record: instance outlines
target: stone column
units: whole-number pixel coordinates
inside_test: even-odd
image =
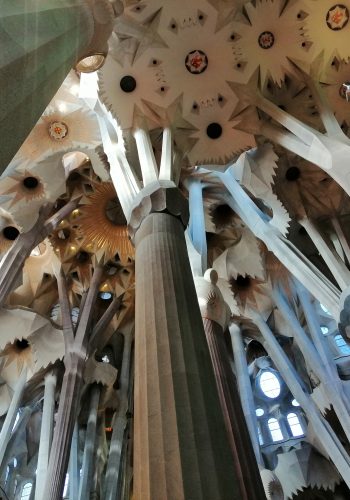
[[[27,373],[27,369],[23,368],[20,376],[17,382],[13,396],[8,410],[0,434],[0,463],[1,465],[6,451],[7,445],[11,435],[16,416],[22,397],[24,389],[26,382]]]
[[[240,401],[235,378],[229,360],[224,338],[224,332],[230,319],[230,309],[225,302],[219,289],[216,285],[218,276],[215,270],[208,269],[203,278],[195,277],[195,283],[196,289],[213,368],[227,435],[233,458],[236,473],[240,486],[240,496],[241,500],[265,499],[265,495],[246,423]]]
[[[90,408],[86,432],[82,468],[82,475],[80,480],[78,500],[88,499],[90,496],[90,489],[93,477],[93,472],[92,467],[95,448],[95,443],[97,423],[97,415],[101,389],[98,384],[94,383],[91,390],[90,404]]]
[[[43,490],[45,482],[52,438],[54,421],[55,393],[57,379],[56,375],[52,373],[48,373],[45,377],[45,384],[44,399],[40,437],[36,478],[35,496],[35,500],[43,500]]]
[[[244,415],[246,420],[252,443],[256,458],[259,465],[264,466],[261,454],[257,429],[258,429],[258,424],[256,416],[254,400],[248,368],[242,335],[240,329],[236,324],[232,323],[229,327],[230,334],[234,357],[235,366],[240,398]]]
[[[78,448],[78,423],[76,422],[73,433],[70,453],[69,472],[69,500],[75,500],[78,496],[79,488],[80,474],[78,456],[79,451]]]
[[[120,386],[119,395],[120,401],[119,406],[115,414],[113,424],[113,430],[110,445],[104,490],[104,500],[115,500],[117,492],[118,485],[121,466],[122,449],[123,439],[127,423],[128,397],[129,384],[132,338],[131,333],[124,336],[123,355],[122,361],[121,374],[119,382]]]
[[[232,500],[241,498],[239,482],[234,466],[228,442],[219,400],[186,248],[183,219],[187,223],[187,204],[177,188],[159,189],[143,198],[132,214],[131,221],[135,230],[136,264],[135,361],[135,403],[134,500]]]
[[[63,287],[59,285],[60,298],[66,349],[64,360],[65,368],[55,427],[43,497],[47,500],[61,500],[64,486],[66,472],[68,465],[71,442],[75,424],[79,409],[83,377],[83,372],[87,351],[93,308],[102,274],[103,267],[96,265],[82,313],[74,338],[72,326],[68,300]]]

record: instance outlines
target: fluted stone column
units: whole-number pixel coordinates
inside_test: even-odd
[[[83,500],[89,498],[90,494],[90,488],[92,483],[93,475],[92,467],[95,448],[95,443],[97,424],[97,416],[100,397],[101,387],[96,383],[91,387],[90,408],[86,432],[82,468],[82,475],[80,480],[78,500]]]
[[[176,188],[164,190],[150,198],[144,198],[134,212],[133,222],[135,227],[136,216],[141,214],[141,220],[136,230],[135,240],[136,250],[135,377],[135,397],[134,500],[237,500],[241,498],[239,482],[234,466],[228,442],[208,349],[186,249],[183,224],[179,218],[186,219],[187,204]],[[156,202],[161,199],[167,206],[161,213],[151,213],[163,204]]]
[[[74,500],[78,497],[80,476],[78,455],[79,451],[78,441],[79,437],[78,423],[76,421],[74,428],[72,439],[70,454],[69,471],[69,499]]]
[[[43,490],[45,482],[51,444],[52,440],[54,420],[53,419],[55,403],[55,393],[57,378],[54,373],[48,373],[45,377],[45,383],[44,400],[41,427],[37,470],[35,492],[35,500],[43,500]]]
[[[17,151],[41,115],[85,47],[89,44],[94,32],[94,20],[87,3],[83,0],[29,0],[17,2],[10,0],[2,0],[0,11],[0,36],[1,40],[0,73],[1,88],[0,109],[0,134],[2,138],[0,157],[1,171],[5,168]]]
[[[123,352],[121,372],[119,383],[120,388],[119,393],[119,406],[115,414],[113,424],[113,431],[111,439],[108,459],[104,489],[104,500],[115,500],[117,492],[121,466],[123,440],[127,423],[128,397],[130,373],[131,350],[132,344],[132,337],[130,333],[124,336]]]
[[[235,470],[240,486],[240,498],[243,500],[266,499],[255,456],[240,401],[235,378],[230,363],[224,338],[224,332],[230,320],[230,308],[225,302],[219,289],[216,285],[218,278],[216,271],[208,268],[203,278],[195,277],[195,283],[196,289],[213,368],[222,411],[229,443],[234,460]]]

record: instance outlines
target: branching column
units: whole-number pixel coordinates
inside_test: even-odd
[[[93,308],[102,274],[103,267],[96,266],[94,272],[76,333],[74,338],[67,292],[62,279],[58,282],[62,315],[63,330],[65,335],[66,351],[64,359],[65,368],[57,416],[49,462],[48,471],[43,497],[47,500],[60,500],[62,496],[67,468],[72,437],[80,403],[80,396],[82,385],[83,370],[87,353],[87,345]]]
[[[134,211],[132,219],[136,233],[135,237],[136,253],[135,400],[134,495],[135,500],[232,500],[241,498],[239,483],[234,467],[223,420],[214,377],[188,258],[184,235],[184,226],[179,218],[186,221],[187,204],[176,188],[160,189],[149,197],[145,197]],[[137,214],[143,215],[137,226]]]

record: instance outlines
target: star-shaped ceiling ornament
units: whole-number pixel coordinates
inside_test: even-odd
[[[278,85],[281,85],[286,74],[295,74],[294,64],[302,65],[310,45],[304,30],[304,20],[297,18],[298,8],[294,2],[285,2],[281,0],[258,0],[254,3],[245,3],[244,9],[249,21],[242,14],[241,21],[233,23],[233,29],[237,35],[233,49],[239,59],[240,70],[244,72],[247,81],[258,66],[260,70],[261,85],[264,86],[267,79],[269,78]]]
[[[201,107],[198,113],[193,113],[189,114],[184,118],[199,130],[190,137],[196,139],[196,143],[188,153],[188,157],[192,165],[209,164],[225,164],[229,161],[236,155],[255,146],[255,141],[254,136],[244,131],[240,130],[241,118],[239,117],[231,119],[235,106],[232,108],[231,102],[223,102],[222,106],[219,100],[219,95],[218,99],[209,105]]]

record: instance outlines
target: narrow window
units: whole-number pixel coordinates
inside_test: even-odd
[[[277,419],[273,418],[270,418],[268,421],[268,425],[271,435],[272,439],[274,442],[283,440],[283,436],[278,422]]]
[[[63,494],[63,498],[65,498],[66,497],[68,493],[69,477],[69,473],[66,474],[66,475],[64,487]]]
[[[258,434],[258,438],[259,444],[260,446],[264,444],[263,438],[261,430],[259,423],[257,427]]]
[[[28,483],[25,483],[22,489],[21,500],[29,500],[31,492],[32,487],[32,483],[30,482],[26,482]]]
[[[290,427],[293,436],[296,437],[303,436],[304,434],[303,430],[300,424],[300,422],[298,416],[294,413],[289,413],[287,416],[288,423]]]
[[[336,345],[341,353],[342,354],[349,355],[350,353],[350,347],[346,342],[342,336],[343,335],[337,334],[334,338]]]
[[[73,307],[71,313],[71,317],[73,325],[75,326],[77,323],[79,315],[79,308],[77,307]]]

